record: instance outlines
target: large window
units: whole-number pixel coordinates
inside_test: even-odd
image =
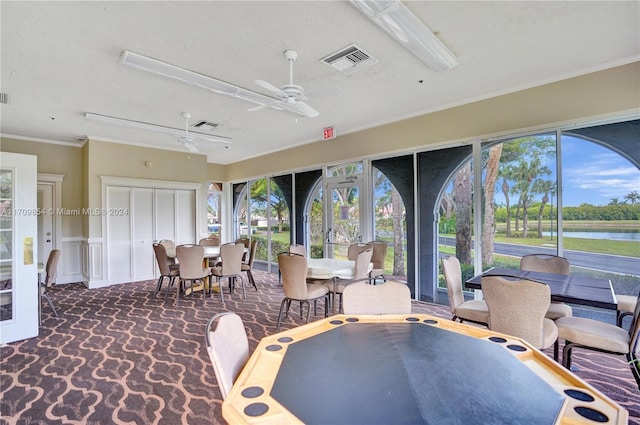
[[[473,179],[472,161],[469,157],[451,177],[439,199],[439,253],[455,254],[462,264],[463,281],[478,271],[474,265],[481,264],[482,270],[491,267],[518,268],[521,256],[532,253],[543,253],[563,256],[570,260],[572,274],[610,278],[616,293],[637,295],[640,284],[640,270],[637,265],[640,254],[640,171],[629,148],[637,140],[638,126],[622,127],[614,125],[597,127],[594,131],[551,132],[482,143],[479,193],[473,193],[471,183]],[[473,228],[481,230],[482,244],[475,245]],[[480,211],[472,215],[474,205],[480,205]],[[481,220],[478,226],[473,225],[474,216]],[[481,254],[481,261],[474,261],[476,252]],[[480,203],[473,197],[481,195]]]

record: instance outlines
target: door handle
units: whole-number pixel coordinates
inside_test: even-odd
[[[46,242],[49,243],[52,241],[49,239],[47,239]]]

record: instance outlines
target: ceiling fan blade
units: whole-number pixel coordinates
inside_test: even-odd
[[[263,80],[255,80],[255,83],[260,86],[279,95],[280,96],[286,97],[288,95],[284,91],[268,82],[267,82]]]
[[[291,104],[283,103],[285,109],[300,115],[311,118],[319,116],[319,112],[307,104],[301,101],[296,102]]]
[[[249,112],[251,112],[267,108],[272,108],[280,110],[282,110],[281,106],[276,106],[285,102],[283,100],[273,102],[264,104],[248,109]]]

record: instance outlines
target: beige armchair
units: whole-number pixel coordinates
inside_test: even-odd
[[[369,274],[373,251],[371,247],[365,244],[366,249],[355,249],[355,264],[354,275],[351,279],[336,278],[326,281],[323,283],[334,295],[339,297],[339,306],[338,311],[342,311],[343,296],[343,292],[346,286],[350,285],[353,282],[361,279],[368,278]],[[336,301],[334,298],[333,300],[334,304]]]
[[[243,244],[239,243],[229,243],[221,246],[220,251],[220,257],[221,261],[219,265],[211,268],[212,275],[215,276],[219,284],[221,299],[224,303],[224,298],[221,279],[226,278],[228,279],[230,294],[232,294],[236,279],[239,279],[241,283],[243,292],[243,298],[246,298],[246,294],[244,282],[241,274],[242,270],[242,260],[245,253],[244,250],[245,248]]]
[[[404,283],[388,280],[380,285],[373,285],[369,283],[369,278],[351,284],[346,287],[343,292],[343,309],[345,314],[407,314],[411,313],[411,295],[409,287]]]
[[[570,263],[566,258],[553,255],[543,254],[530,254],[521,257],[520,264],[520,269],[526,271],[531,271],[549,273],[563,275],[569,275],[570,271]],[[564,303],[556,302],[551,302],[549,309],[545,317],[552,320],[555,320],[561,317],[568,317],[572,316],[572,310],[570,306]]]
[[[572,352],[574,348],[579,348],[608,353],[626,355],[628,362],[640,390],[640,301],[640,292],[636,298],[636,303],[629,332],[618,326],[592,319],[577,317],[564,317],[555,321],[558,329],[558,338],[566,341],[563,350],[562,364],[570,370]]]
[[[210,318],[206,326],[205,336],[207,349],[221,393],[223,400],[227,397],[235,381],[249,358],[249,347],[247,334],[242,320],[237,314],[229,312],[225,312],[217,314]]]
[[[155,299],[162,286],[165,278],[169,278],[169,282],[166,289],[164,298],[166,299],[170,289],[173,285],[176,277],[179,277],[179,265],[169,261],[165,246],[159,243],[154,243],[153,246],[154,252],[160,275],[153,295]]]
[[[176,291],[176,305],[179,304],[180,294],[186,294],[188,288],[191,293],[201,290],[203,294],[203,304],[206,296],[205,280],[211,273],[209,268],[203,267],[204,255],[204,248],[199,245],[184,244],[176,247],[176,255],[179,265],[179,284]],[[186,282],[189,282],[189,287],[184,286]],[[201,285],[195,286],[196,282],[200,282]]]
[[[246,272],[248,281],[253,285],[257,291],[257,286],[254,277],[252,273],[253,265],[257,248],[257,239],[252,239],[250,245],[247,261],[241,264],[241,270]]]
[[[548,348],[557,341],[558,329],[552,320],[545,318],[550,302],[550,288],[544,283],[532,280],[515,278],[507,276],[484,276],[482,280],[482,287],[484,296],[489,309],[489,329],[520,338],[540,349]]]
[[[387,254],[388,246],[386,242],[382,241],[370,241],[367,245],[371,246],[373,251],[371,261],[373,267],[370,273],[370,277],[375,279],[379,277],[385,279],[384,273],[386,254]],[[375,284],[375,280],[371,283]]]
[[[57,311],[48,293],[51,287],[56,284],[57,271],[57,267],[61,253],[60,249],[54,249],[50,251],[50,252],[45,269],[45,278],[44,282],[40,282],[39,288],[40,290],[40,296],[46,300],[50,307],[54,316],[58,317]]]
[[[327,287],[321,284],[307,283],[306,279],[307,271],[307,259],[300,255],[289,253],[282,253],[278,255],[279,268],[282,276],[282,282],[284,293],[284,297],[281,303],[278,317],[276,330],[279,331],[282,319],[283,310],[286,318],[292,301],[296,301],[300,303],[300,313],[301,319],[303,314],[303,305],[307,304],[307,310],[306,323],[308,323],[311,309],[309,301],[314,301],[314,311],[317,303],[317,300],[323,298],[325,306],[325,317],[328,315],[329,291]]]
[[[448,293],[450,308],[453,315],[452,320],[454,321],[458,320],[481,324],[486,326],[488,324],[489,314],[487,303],[483,300],[469,300],[465,301],[462,286],[462,274],[459,260],[454,256],[443,256],[441,260],[443,272]]]
[[[617,314],[617,325],[622,328],[624,318],[628,316],[633,316],[635,310],[638,302],[637,296],[628,295],[624,295],[616,294],[616,298],[618,303]]]

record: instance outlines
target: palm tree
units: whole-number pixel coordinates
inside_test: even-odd
[[[640,201],[640,193],[637,191],[633,191],[624,196],[624,199],[631,202],[632,206],[636,204],[636,202]]]

